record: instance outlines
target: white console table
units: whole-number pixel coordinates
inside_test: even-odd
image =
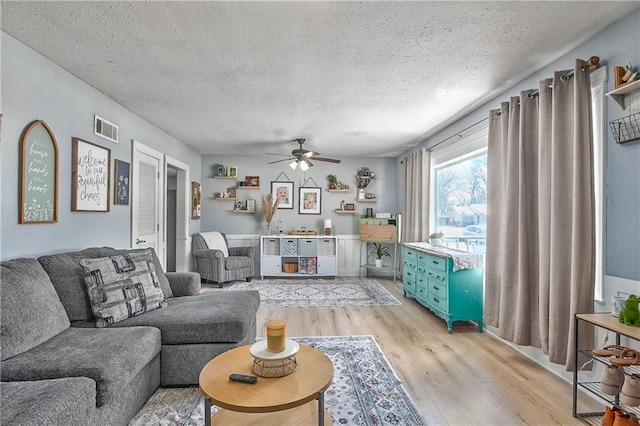
[[[262,279],[266,276],[294,276],[298,277],[337,276],[338,246],[336,236],[299,236],[285,235],[283,236],[262,236],[260,243],[260,274]]]

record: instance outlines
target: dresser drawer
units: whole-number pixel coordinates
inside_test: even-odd
[[[445,314],[448,313],[448,305],[447,300],[446,298],[442,298],[430,293],[429,296],[429,303],[436,309],[440,311]]]
[[[403,256],[404,259],[410,260],[415,262],[417,259],[417,252],[414,250],[404,247]]]
[[[404,259],[403,262],[403,270],[410,270],[414,272],[415,273],[417,269],[416,267],[416,263],[410,260],[406,259]]]
[[[440,300],[447,300],[448,289],[446,285],[438,281],[432,280],[428,280],[428,287],[429,295],[437,298]]]
[[[415,290],[418,298],[422,299],[423,300],[428,300],[428,286],[427,279],[423,276],[418,276],[416,282]]]
[[[416,275],[415,271],[411,270],[406,270],[406,268],[403,272],[403,282],[405,282],[415,284],[416,280]]]
[[[446,271],[447,261],[447,259],[434,256],[426,256],[427,258],[426,262],[428,266],[428,267],[438,269],[442,271]]]
[[[434,269],[428,269],[427,275],[429,279],[435,282],[439,282],[445,284],[446,284],[447,280],[447,276],[444,272]]]
[[[427,274],[427,269],[425,264],[418,262],[417,265],[416,270],[418,275],[422,275],[426,276]]]

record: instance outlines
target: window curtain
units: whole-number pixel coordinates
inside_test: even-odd
[[[573,349],[574,341],[574,314],[593,312],[595,244],[594,223],[595,211],[594,200],[591,100],[589,70],[583,70],[583,61],[577,60],[575,70],[555,71],[554,78],[540,81],[538,90],[528,90],[502,104],[500,109],[490,111],[488,149],[488,206],[486,275],[485,323],[498,328],[500,337],[520,345],[528,345],[541,348],[551,362],[565,365],[568,371],[575,365]],[[593,328],[580,329],[580,348],[593,348]]]
[[[406,242],[417,241],[427,241],[429,233],[429,199],[430,177],[430,165],[431,151],[420,150],[410,155],[403,160],[403,214],[402,241]]]

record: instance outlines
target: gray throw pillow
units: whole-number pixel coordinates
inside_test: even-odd
[[[162,291],[151,255],[147,251],[94,259],[84,259],[80,261],[84,274],[84,278],[92,310],[96,319],[96,327],[103,327],[144,313],[167,305]]]

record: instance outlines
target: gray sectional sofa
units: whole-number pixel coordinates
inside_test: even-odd
[[[259,306],[259,294],[253,291],[200,293],[200,276],[195,273],[163,273],[156,255],[152,252],[161,287],[168,305],[115,323],[105,328],[96,328],[80,261],[107,257],[138,251],[98,247],[80,251],[43,256],[37,259],[15,259],[1,263],[0,312],[0,425],[124,425],[131,419],[159,386],[197,385],[200,370],[209,360],[228,349],[255,342],[256,333],[256,313]]]

